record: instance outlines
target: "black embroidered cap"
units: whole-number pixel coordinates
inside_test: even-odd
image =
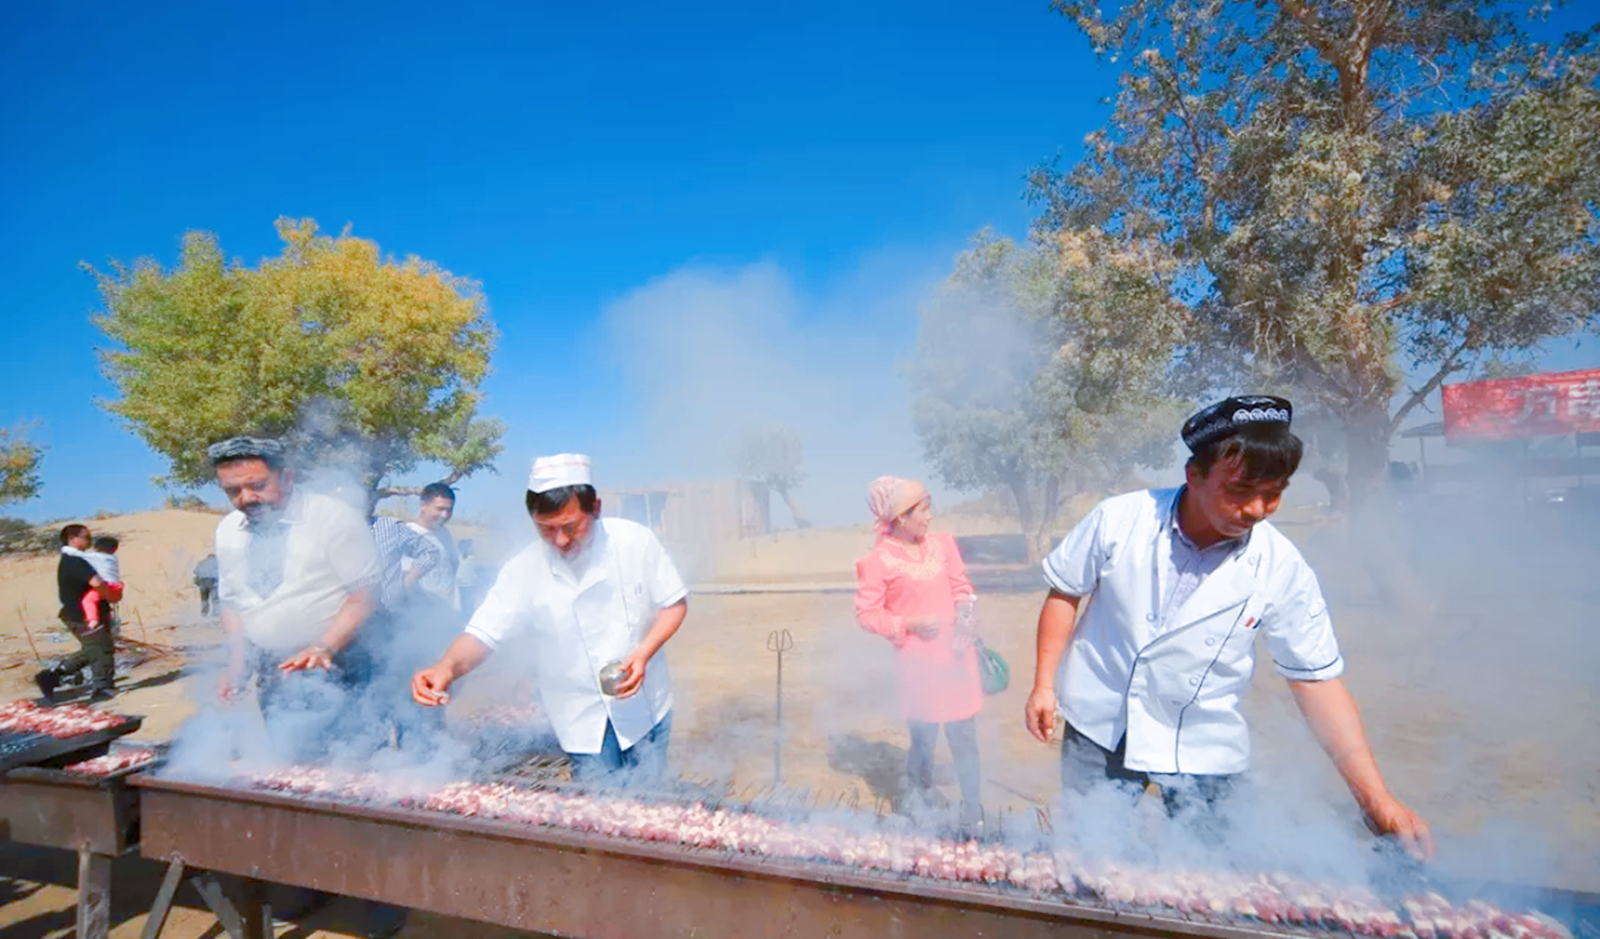
[[[1186,420],[1181,430],[1181,436],[1186,446],[1193,452],[1208,444],[1228,436],[1247,426],[1280,425],[1284,430],[1290,426],[1293,409],[1291,402],[1280,397],[1260,395],[1229,397],[1205,408]]]
[[[206,449],[207,456],[214,466],[224,462],[243,459],[261,459],[270,466],[277,467],[284,465],[286,458],[286,452],[282,443],[276,439],[245,436],[237,436],[211,445]]]

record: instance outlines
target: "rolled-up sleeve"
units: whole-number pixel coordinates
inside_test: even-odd
[[[1283,598],[1270,608],[1262,625],[1266,634],[1268,649],[1279,673],[1289,680],[1316,681],[1336,678],[1344,672],[1344,663],[1332,626],[1328,610],[1315,574],[1303,559],[1297,558],[1288,576]]]
[[[489,649],[496,649],[515,634],[523,624],[523,605],[521,595],[522,585],[517,575],[512,572],[515,564],[507,564],[501,571],[483,600],[472,616],[464,631],[485,644]]]
[[[1044,578],[1051,588],[1067,596],[1080,597],[1089,595],[1097,586],[1108,555],[1104,536],[1105,508],[1099,505],[1077,524],[1043,562]]]

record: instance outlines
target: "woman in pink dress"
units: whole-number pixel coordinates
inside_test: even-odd
[[[913,802],[929,802],[933,792],[933,753],[941,724],[954,759],[961,792],[963,825],[979,822],[980,776],[975,719],[983,704],[982,686],[973,640],[971,612],[975,594],[953,536],[931,532],[931,498],[921,482],[882,476],[871,485],[868,502],[877,522],[878,540],[869,554],[857,562],[856,614],[860,626],[889,640],[897,650],[899,700],[912,737],[907,770]]]

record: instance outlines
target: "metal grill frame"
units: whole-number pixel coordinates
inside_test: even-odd
[[[105,939],[110,930],[111,860],[128,852],[138,843],[140,795],[126,784],[134,769],[102,776],[73,773],[58,769],[24,766],[0,775],[0,838],[26,844],[75,851],[78,856],[77,936],[87,939]]]
[[[248,878],[298,886],[515,928],[596,939],[651,936],[738,937],[750,936],[909,937],[940,936],[1070,937],[1080,939],[1181,934],[1216,939],[1261,939],[1306,934],[1047,900],[1016,892],[867,874],[834,865],[760,858],[397,807],[377,807],[140,776],[143,856]],[[1342,933],[1318,930],[1332,939]]]

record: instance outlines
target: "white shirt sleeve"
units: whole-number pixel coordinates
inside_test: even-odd
[[[504,566],[465,628],[465,633],[479,640],[492,650],[497,648],[521,629],[525,615],[522,611],[521,593],[522,585],[519,577],[512,572],[517,562],[515,558]]]
[[[1335,678],[1343,673],[1344,664],[1315,572],[1297,556],[1284,596],[1270,607],[1261,628],[1265,631],[1268,648],[1278,672],[1289,680],[1316,681]]]
[[[1103,532],[1105,525],[1105,510],[1103,502],[1079,522],[1047,557],[1043,563],[1044,578],[1051,588],[1069,597],[1082,597],[1094,592],[1109,556]]]
[[[224,605],[236,606],[240,598],[240,585],[246,574],[244,553],[238,543],[241,536],[237,529],[240,524],[231,513],[219,523],[214,540],[214,550],[217,560],[218,598]]]
[[[649,589],[650,597],[658,610],[685,600],[688,590],[674,564],[657,537],[651,532],[645,553],[643,566]]]
[[[340,582],[351,590],[366,587],[376,587],[381,579],[381,567],[371,529],[355,511],[337,500],[330,498],[327,505],[318,508],[332,514],[326,521],[326,550],[329,562]]]

